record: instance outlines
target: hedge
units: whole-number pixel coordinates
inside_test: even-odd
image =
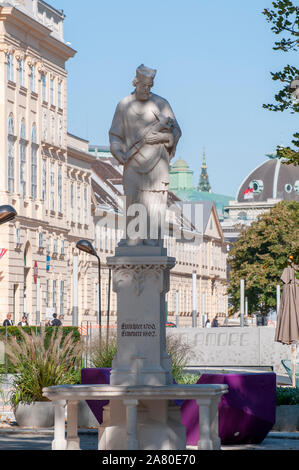
[[[17,339],[21,339],[20,329],[22,328],[22,330],[29,334],[40,334],[41,327],[29,326],[22,327],[14,326],[6,327],[2,326],[0,329],[0,341],[6,340],[6,333],[8,337],[16,337]],[[55,328],[63,328],[63,335],[62,340],[71,332],[73,333],[73,337],[79,341],[80,339],[80,333],[78,327],[68,326],[63,326],[59,327],[45,327],[46,342],[51,335],[51,334]]]

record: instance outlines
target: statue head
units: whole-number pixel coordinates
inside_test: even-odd
[[[137,68],[136,72],[136,76],[133,81],[133,85],[136,89],[135,88],[135,93],[137,100],[142,101],[147,101],[150,96],[150,91],[154,84],[154,79],[156,75],[157,71],[153,69],[147,67],[142,64]]]

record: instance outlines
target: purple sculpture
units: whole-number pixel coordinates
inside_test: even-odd
[[[95,385],[102,384],[110,384],[110,376],[111,368],[90,368],[88,369],[81,369],[81,383],[90,385],[97,384]],[[110,401],[96,400],[87,400],[86,402],[96,418],[100,425],[102,424],[103,418],[103,409]]]
[[[273,373],[239,373],[237,374],[203,374],[197,383],[200,384],[227,384],[229,387],[229,392],[223,396],[219,405],[219,434],[222,445],[245,444],[258,444],[262,442],[272,428],[275,422],[276,404],[276,375]],[[184,401],[181,408],[182,414],[182,423],[186,426],[187,440],[187,445],[197,445],[199,438],[199,414],[198,407],[195,400]]]

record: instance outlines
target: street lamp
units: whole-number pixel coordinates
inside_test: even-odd
[[[101,335],[101,262],[99,257],[96,252],[96,251],[91,243],[87,240],[81,240],[77,242],[76,246],[79,250],[89,254],[90,255],[95,256],[98,260],[98,286],[99,284],[98,293],[99,310],[98,317],[98,322],[100,330],[100,337]]]
[[[15,209],[11,206],[7,205],[2,205],[4,206],[0,206],[0,225],[4,224],[14,219],[17,215],[17,213]]]

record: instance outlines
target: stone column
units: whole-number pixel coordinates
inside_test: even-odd
[[[199,407],[199,411],[200,439],[198,443],[198,450],[221,450],[221,443],[219,437],[218,411],[218,407],[219,401],[221,397],[212,397],[210,398],[198,399],[197,403]]]
[[[137,412],[138,400],[130,399],[123,400],[126,407],[127,430],[127,450],[138,450],[139,446],[137,432]]]
[[[80,450],[80,440],[78,436],[78,401],[68,401],[67,404],[67,450]]]
[[[67,442],[65,438],[65,412],[66,400],[56,400],[53,401],[55,412],[54,438],[52,445],[52,450],[66,450]]]

